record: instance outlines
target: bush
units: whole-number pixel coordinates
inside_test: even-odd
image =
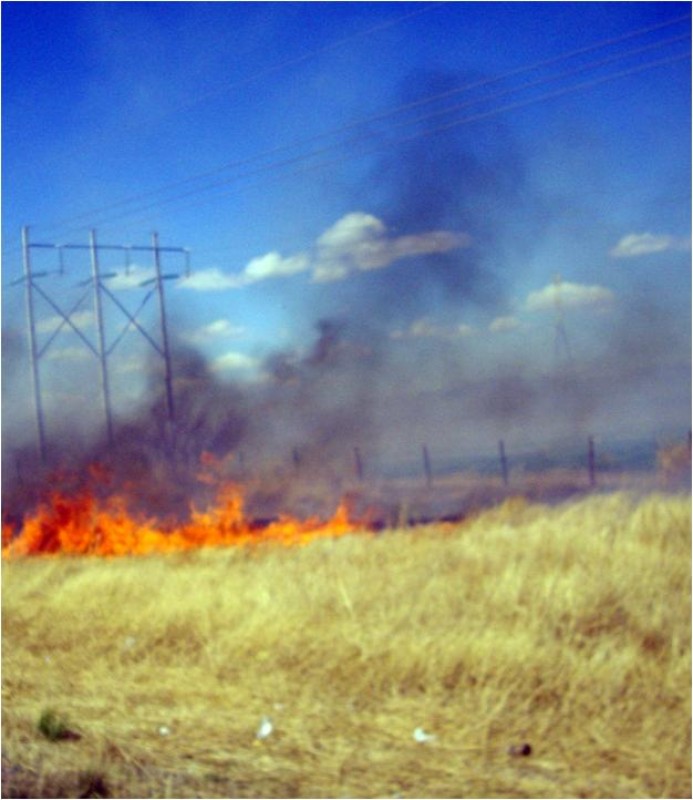
[[[79,734],[69,729],[67,722],[64,718],[61,718],[53,709],[47,709],[42,712],[37,725],[38,729],[45,737],[51,741],[68,740],[76,740],[82,738]]]

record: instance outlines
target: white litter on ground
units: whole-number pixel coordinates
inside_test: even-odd
[[[432,734],[427,733],[423,728],[417,727],[413,733],[413,738],[416,742],[421,743],[427,743],[435,740],[436,736]]]
[[[256,733],[256,739],[261,740],[267,739],[273,731],[273,725],[271,719],[267,716],[263,716],[261,720],[260,724]]]

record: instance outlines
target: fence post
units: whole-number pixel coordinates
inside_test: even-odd
[[[502,478],[504,487],[507,487],[509,483],[508,465],[505,448],[504,442],[501,438],[499,441],[499,455],[501,471]]]
[[[423,444],[422,449],[423,463],[426,480],[426,484],[429,489],[432,487],[432,473],[430,457],[428,448],[426,444]]]
[[[596,485],[596,466],[595,455],[594,440],[592,436],[589,436],[588,441],[588,465],[589,483],[592,488]]]
[[[354,461],[355,469],[357,480],[362,484],[364,476],[363,469],[363,464],[361,456],[359,447],[354,447]]]

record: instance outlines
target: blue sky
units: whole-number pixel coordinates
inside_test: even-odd
[[[446,442],[446,428],[470,423],[470,435],[540,438],[548,429],[630,434],[688,427],[690,411],[690,73],[690,5],[685,3],[225,3],[2,3],[3,214],[3,314],[6,429],[31,433],[23,300],[20,228],[29,224],[31,242],[87,243],[93,227],[101,244],[147,244],[156,230],[163,245],[190,248],[192,273],[165,285],[173,341],[200,350],[218,380],[246,385],[267,380],[267,359],[278,352],[296,363],[310,355],[320,320],[338,320],[343,348],[378,355],[378,404],[413,426],[411,436]],[[75,334],[63,329],[42,355],[45,399],[53,414],[85,420],[99,404],[83,387],[99,385],[95,359]],[[65,310],[77,306],[74,319],[87,338],[96,341],[91,300],[75,285],[89,276],[88,252],[63,251],[63,273],[42,278],[44,290]],[[131,331],[110,357],[115,404],[126,415],[142,391],[147,342]],[[102,271],[116,273],[108,285],[132,314],[144,297],[152,261],[138,254],[103,253]],[[568,366],[573,372],[570,399],[522,403]],[[40,297],[37,306],[39,337],[45,343],[60,320]],[[34,269],[53,273],[60,267],[57,251],[32,250]],[[107,341],[115,340],[125,321],[113,304],[105,303]],[[142,325],[157,331],[153,300],[141,312]],[[183,274],[184,260],[168,254],[164,271]]]

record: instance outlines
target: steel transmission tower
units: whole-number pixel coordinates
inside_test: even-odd
[[[164,280],[180,277],[178,273],[162,274],[162,253],[184,254],[186,271],[189,275],[190,253],[186,247],[161,247],[156,232],[152,236],[152,245],[103,245],[97,243],[96,231],[91,231],[89,244],[63,244],[30,242],[28,226],[22,229],[23,266],[23,277],[13,283],[24,283],[31,372],[37,431],[38,452],[43,464],[47,461],[47,442],[40,370],[40,361],[58,334],[67,326],[76,334],[87,348],[98,360],[100,369],[101,391],[108,440],[112,445],[114,437],[108,358],[127,333],[133,329],[142,335],[164,362],[166,410],[171,436],[175,428],[175,414],[172,367],[167,327],[164,288]],[[50,249],[58,252],[60,276],[65,273],[64,250],[89,250],[91,259],[91,276],[77,285],[88,289],[69,310],[64,311],[38,281],[50,273],[33,271],[31,257],[33,249]],[[116,273],[102,274],[99,256],[102,251],[123,251],[126,255],[126,274],[129,270],[132,250],[153,254],[154,277],[139,284],[141,288],[150,287],[135,313],[131,313],[104,281],[114,277]],[[56,312],[60,321],[41,348],[38,343],[35,304],[37,294]],[[75,323],[74,316],[91,289],[93,296],[97,340],[94,344]],[[160,329],[159,342],[138,322],[138,316],[155,293],[158,298]],[[104,297],[120,311],[127,321],[109,345],[104,320]]]

